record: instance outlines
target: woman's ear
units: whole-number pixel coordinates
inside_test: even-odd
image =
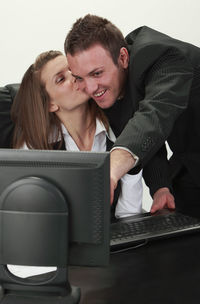
[[[52,102],[50,102],[49,111],[50,112],[57,112],[59,109],[58,105],[56,103]]]
[[[124,69],[127,69],[129,64],[129,55],[128,50],[124,47],[123,46],[120,50],[120,52],[118,60],[119,65]]]

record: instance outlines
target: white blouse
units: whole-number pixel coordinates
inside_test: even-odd
[[[143,193],[142,178],[142,169],[137,175],[131,175],[127,174],[121,178],[121,192],[119,196],[115,211],[115,216],[119,218],[119,217],[123,217],[130,216],[136,214],[141,213],[142,209],[142,197]],[[103,123],[96,118],[96,130],[91,151],[94,152],[106,152],[106,136],[113,142],[115,142],[116,138],[111,128],[107,132]],[[68,132],[64,125],[62,123],[62,130],[65,143],[66,150],[71,151],[80,151],[73,139]]]
[[[116,207],[115,211],[115,215],[117,218],[129,216],[136,214],[141,213],[142,209],[142,198],[143,194],[142,177],[142,169],[138,174],[134,175],[125,174],[121,179],[121,190]],[[105,127],[102,122],[98,119],[96,119],[96,129],[95,133],[92,147],[91,152],[106,152],[106,136],[113,142],[115,142],[116,138],[111,128],[107,132]],[[73,139],[63,124],[61,123],[63,136],[65,144],[66,151],[80,151],[78,147]],[[28,149],[25,143],[22,149]]]

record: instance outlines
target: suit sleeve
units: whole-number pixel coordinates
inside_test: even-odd
[[[144,98],[139,102],[139,106],[133,117],[128,122],[124,129],[116,141],[114,146],[121,146],[130,149],[133,153],[139,157],[141,166],[144,167],[147,163],[156,153],[166,141],[172,130],[175,122],[181,113],[187,108],[193,77],[193,69],[189,61],[176,49],[169,49],[147,70],[144,73],[143,79],[136,82],[133,76],[133,85],[136,85],[143,89],[144,93]]]
[[[169,165],[169,163],[167,157],[167,152],[166,147],[164,144],[158,151],[151,159],[145,167],[144,166],[143,173],[143,177],[146,184],[149,187],[151,196],[153,197],[154,193],[159,189],[165,187],[169,188],[172,193],[172,184],[170,176]]]

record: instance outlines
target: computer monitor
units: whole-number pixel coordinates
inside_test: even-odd
[[[38,211],[37,208],[43,208],[38,212],[44,211],[44,203],[50,208],[49,212],[59,212],[56,207],[62,195],[67,208],[63,212],[67,211],[69,221],[66,243],[66,245],[64,240],[60,249],[56,248],[53,255],[60,255],[59,250],[67,251],[68,261],[68,265],[79,265],[96,266],[107,265],[109,261],[110,237],[109,231],[110,227],[110,200],[109,171],[110,164],[109,153],[80,152],[33,150],[0,149],[0,207],[8,224],[10,219],[9,233],[12,226],[17,230],[15,220],[19,214],[19,209],[14,217],[13,212],[13,206],[20,206],[23,210],[24,217],[21,216],[18,221],[22,221],[31,220],[29,210],[31,213]],[[17,236],[17,232],[12,231],[13,235],[16,233],[17,242],[24,242],[23,236]],[[13,257],[9,261],[17,264],[21,257]],[[52,261],[49,257],[49,262],[51,265],[54,258],[52,255]],[[27,218],[24,214],[25,210],[27,213]],[[54,234],[55,230],[48,233]],[[5,216],[5,212],[7,212],[7,219]],[[48,256],[52,254],[49,252]]]
[[[19,303],[26,303],[25,295],[30,296],[30,303],[38,303],[38,297],[44,296],[41,301],[48,299],[52,303],[78,303],[80,298],[80,289],[70,285],[68,281],[67,266],[72,265],[100,266],[108,265],[110,252],[110,169],[110,160],[109,153],[55,151],[0,149],[0,286],[0,301],[8,296],[8,303],[15,302],[16,293],[22,296]],[[14,265],[54,267],[58,270],[42,275],[29,277],[25,280],[14,276],[9,271],[7,264]]]

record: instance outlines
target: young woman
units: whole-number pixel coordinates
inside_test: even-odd
[[[116,138],[113,133],[104,114],[94,101],[88,98],[86,94],[78,90],[76,83],[69,70],[66,57],[60,51],[50,51],[41,54],[37,57],[35,63],[30,66],[24,75],[21,85],[13,104],[11,113],[15,126],[13,141],[13,148],[36,149],[65,149],[69,151],[83,151],[104,152],[109,149]],[[140,213],[142,209],[142,172],[135,175],[130,175],[126,174],[121,180],[121,190],[116,204],[115,213],[115,217],[123,217],[135,214]]]

